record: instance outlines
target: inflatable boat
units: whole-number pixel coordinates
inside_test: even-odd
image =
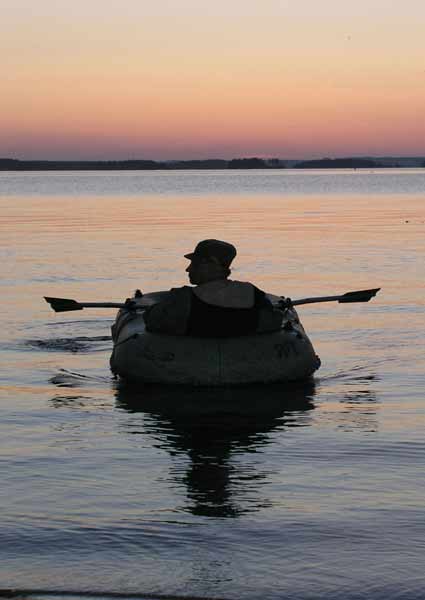
[[[202,338],[166,335],[146,332],[143,311],[166,298],[170,291],[148,293],[143,295],[138,289],[133,299],[127,299],[125,303],[109,302],[79,302],[74,299],[45,297],[55,312],[81,310],[85,308],[120,308],[112,330],[112,337],[114,344],[110,365],[114,374],[127,381],[204,386],[219,386],[298,381],[308,379],[320,366],[320,362],[294,308],[299,305],[335,301],[340,303],[367,302],[376,295],[380,288],[375,288],[330,296],[311,297],[295,300],[267,294],[268,300],[284,312],[281,330],[272,332],[229,338]]]
[[[185,336],[174,336],[148,332],[145,328],[142,309],[120,310],[112,327],[113,350],[110,361],[111,370],[114,374],[127,381],[135,382],[188,385],[193,386],[218,386],[297,381],[309,378],[320,367],[320,362],[294,308],[286,309],[282,326],[279,331],[229,338],[201,338]]]

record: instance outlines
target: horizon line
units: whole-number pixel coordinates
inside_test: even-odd
[[[282,162],[287,161],[335,160],[360,159],[421,159],[425,158],[425,150],[423,154],[356,154],[348,154],[335,156],[323,155],[306,156],[302,157],[284,158],[274,155],[266,156],[262,155],[234,156],[231,158],[224,158],[216,156],[205,158],[199,158],[195,157],[178,159],[179,158],[167,159],[131,157],[125,158],[40,158],[17,158],[14,156],[0,156],[0,161],[31,162],[83,162],[87,163],[92,162],[141,162],[172,163],[200,161],[198,162],[217,161],[229,162],[233,160],[248,160],[257,159],[265,161],[270,161],[277,160]]]

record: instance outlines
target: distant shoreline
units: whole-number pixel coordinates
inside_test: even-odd
[[[181,170],[185,169],[196,170],[237,169],[324,169],[401,168],[425,168],[425,157],[415,157],[349,158],[325,159],[298,161],[296,160],[266,159],[255,158],[238,158],[229,160],[219,159],[172,161],[137,160],[93,161],[81,161],[67,160],[63,161],[45,160],[23,160],[7,158],[0,158],[0,171],[83,171],[150,170]]]

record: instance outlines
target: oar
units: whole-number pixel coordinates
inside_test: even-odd
[[[61,312],[81,310],[85,308],[123,308],[126,306],[125,303],[108,302],[90,302],[86,303],[82,302],[78,302],[72,299],[59,298],[49,297],[44,297],[46,301],[50,304],[52,309],[56,312]]]
[[[147,294],[135,302],[129,299],[126,303],[108,302],[81,302],[71,299],[45,297],[45,299],[51,306],[55,312],[62,312],[80,310],[87,308],[138,308],[142,309],[152,305],[164,298],[167,292],[156,292]],[[342,295],[316,297],[299,299],[300,300],[283,299],[280,303],[287,307],[305,304],[335,301],[340,303],[363,302],[367,302],[376,295],[380,288],[349,292]]]
[[[348,292],[344,294],[340,295],[318,297],[306,298],[295,300],[288,299],[282,302],[288,306],[295,306],[305,304],[327,302],[332,301],[336,301],[340,303],[367,302],[373,297],[374,297],[381,288],[376,288],[374,289],[364,290]]]
[[[52,309],[56,312],[63,312],[81,310],[85,308],[138,308],[143,309],[153,305],[163,299],[168,292],[154,292],[152,293],[148,293],[137,299],[138,300],[128,299],[125,303],[111,302],[79,302],[72,299],[49,297],[44,297],[46,301],[50,304]]]

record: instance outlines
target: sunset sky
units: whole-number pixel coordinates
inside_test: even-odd
[[[360,155],[425,155],[425,0],[211,0],[148,0],[1,0],[0,37],[0,156],[27,159],[115,159],[134,158],[175,159],[253,156],[291,158]]]

